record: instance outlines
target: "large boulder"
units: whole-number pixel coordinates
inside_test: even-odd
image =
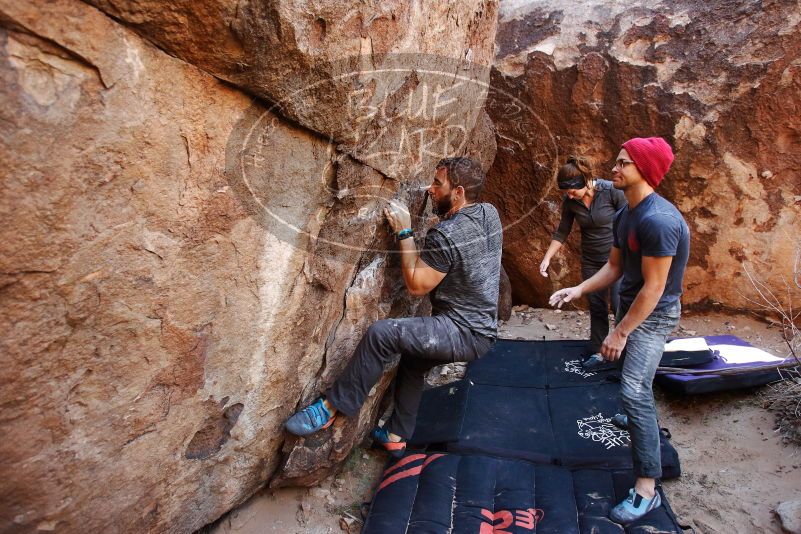
[[[325,136],[281,115],[283,108],[252,101],[252,96],[161,50],[95,8],[76,0],[0,1],[0,161],[5,189],[0,206],[0,268],[3,380],[0,458],[1,531],[23,532],[192,532],[245,500],[272,478],[311,484],[323,477],[367,431],[389,375],[356,421],[340,423],[326,455],[316,452],[320,465],[292,461],[304,451],[285,445],[284,421],[300,405],[313,398],[344,365],[359,334],[376,318],[414,314],[418,302],[405,296],[397,272],[397,258],[380,211],[389,197],[400,196],[420,210],[421,167],[399,165],[390,177]],[[459,102],[477,122],[463,127],[486,133],[478,100]],[[191,47],[203,48],[203,34],[196,34]],[[414,222],[419,230],[428,219],[423,212]],[[207,34],[207,50],[218,36]],[[395,40],[411,39],[398,29]],[[191,17],[206,12],[195,5]],[[177,4],[163,14],[168,20]]]
[[[498,0],[473,0],[458,3],[399,0],[378,2],[282,0],[253,1],[223,0],[178,0],[166,8],[161,0],[88,0],[92,4],[121,21],[169,53],[274,104],[284,116],[331,139],[342,150],[391,177],[405,178],[430,168],[432,151],[439,154],[442,143],[450,143],[459,152],[483,107],[493,55]]]
[[[559,217],[560,196],[555,186],[555,172],[571,152],[594,157],[597,175],[608,179],[621,143],[634,136],[663,136],[673,147],[677,158],[658,192],[676,204],[692,229],[691,256],[685,279],[685,305],[702,306],[718,303],[730,308],[758,308],[745,268],[778,294],[786,294],[784,280],[791,280],[801,218],[801,181],[798,174],[801,157],[801,8],[796,2],[667,2],[648,0],[635,6],[599,1],[569,4],[545,0],[507,2],[502,7],[488,111],[498,130],[498,153],[489,178],[489,198],[500,206],[506,225],[504,262],[518,301],[544,306],[552,289],[579,282],[578,227],[552,265],[552,277],[545,279],[537,271]]]

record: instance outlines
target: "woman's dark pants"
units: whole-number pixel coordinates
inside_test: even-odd
[[[609,331],[609,323],[608,316],[611,302],[612,313],[616,315],[619,304],[619,294],[620,280],[618,279],[613,285],[606,289],[585,295],[589,303],[590,321],[590,335],[591,353],[595,353],[600,352],[601,346]],[[605,262],[601,264],[582,262],[582,276],[583,280],[587,280],[599,271]]]

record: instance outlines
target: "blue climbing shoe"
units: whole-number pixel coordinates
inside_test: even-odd
[[[612,509],[609,516],[612,521],[623,525],[627,525],[643,516],[661,505],[661,497],[657,491],[652,499],[647,499],[639,495],[634,488],[630,489],[628,497]]]
[[[390,440],[386,429],[377,426],[371,431],[371,436],[373,440],[373,445],[377,448],[382,449],[395,458],[399,458],[403,456],[406,450],[406,441],[403,440],[396,442]]]
[[[314,433],[329,426],[333,423],[334,417],[325,406],[322,396],[311,405],[296,413],[285,423],[286,430],[291,433],[298,436],[306,436]]]
[[[584,370],[591,370],[596,369],[601,366],[608,362],[606,361],[600,353],[594,353],[582,361],[581,365]]]
[[[618,428],[624,430],[628,430],[629,425],[628,424],[628,419],[627,415],[623,414],[615,414],[611,419],[611,423]]]

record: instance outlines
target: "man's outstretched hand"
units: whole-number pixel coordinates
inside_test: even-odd
[[[574,287],[564,288],[559,290],[552,294],[549,300],[549,304],[552,306],[556,306],[561,309],[563,303],[570,302],[579,298],[582,296],[582,292],[578,285]]]
[[[411,217],[407,206],[402,201],[396,200],[391,200],[388,206],[384,208],[384,214],[394,233],[397,233],[402,230],[407,228],[411,228]]]

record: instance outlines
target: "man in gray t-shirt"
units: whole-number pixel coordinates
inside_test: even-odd
[[[308,435],[330,425],[338,411],[349,417],[357,416],[371,389],[381,376],[385,367],[400,352],[401,358],[396,378],[394,412],[384,428],[376,427],[372,432],[373,440],[394,456],[401,457],[405,451],[406,441],[413,433],[425,373],[434,366],[457,361],[469,362],[484,355],[493,346],[497,333],[497,307],[501,263],[502,227],[497,211],[491,204],[477,203],[484,184],[484,174],[477,162],[467,158],[447,158],[439,162],[433,182],[428,190],[441,221],[427,233],[422,251],[418,254],[413,237],[408,209],[394,200],[384,212],[399,242],[402,272],[408,291],[415,296],[430,294],[433,316],[382,320],[371,325],[360,341],[348,366],[324,396],[292,416],[285,425],[288,431],[297,435]]]
[[[451,217],[440,222],[427,233],[424,247],[419,258],[428,266],[446,275],[429,294],[432,305],[432,315],[445,316],[476,333],[493,338],[497,336],[497,306],[501,260],[502,228],[497,211],[491,204],[477,203],[462,208]]]

